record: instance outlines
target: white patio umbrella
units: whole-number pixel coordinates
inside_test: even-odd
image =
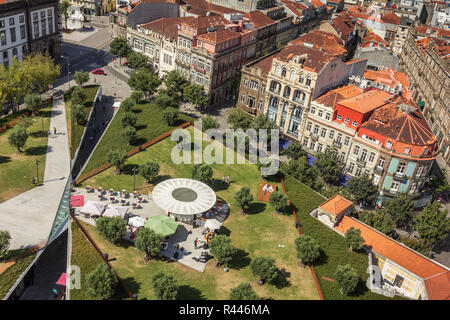
[[[92,201],[88,201],[83,207],[80,211],[83,214],[89,214],[92,216],[100,216],[104,212],[107,205],[106,203]]]
[[[220,229],[222,223],[220,222],[216,219],[207,219],[207,220],[204,225],[204,227],[207,227],[211,230]]]
[[[145,219],[139,216],[135,216],[130,218],[129,217],[128,224],[129,225],[133,227],[140,227],[144,226],[144,225],[146,221]]]
[[[124,218],[128,211],[128,208],[120,206],[121,207],[115,206],[108,206],[104,213],[103,212],[103,217],[111,217],[109,218],[115,217],[119,217]]]

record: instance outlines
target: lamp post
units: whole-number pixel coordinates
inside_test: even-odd
[[[38,169],[39,164],[39,160],[37,159],[35,159],[36,169],[36,185],[39,184]]]
[[[136,190],[135,185],[135,175],[138,170],[137,167],[135,167],[132,169],[133,173],[133,191],[134,191]]]

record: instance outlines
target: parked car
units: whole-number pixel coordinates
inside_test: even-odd
[[[98,74],[102,75],[105,74],[104,70],[102,69],[95,69],[90,72],[94,74]]]

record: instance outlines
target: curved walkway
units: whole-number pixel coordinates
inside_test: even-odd
[[[70,158],[68,144],[66,117],[63,96],[62,95],[54,97],[50,123],[50,129],[52,133],[48,140],[43,185],[34,188],[4,202],[0,204],[0,229],[9,231],[11,235],[11,242],[10,249],[14,249],[25,248],[37,245],[44,245],[48,238],[65,188],[70,170]],[[57,135],[52,134],[55,126],[57,130]]]

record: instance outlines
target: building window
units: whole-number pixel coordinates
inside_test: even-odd
[[[381,157],[380,158],[378,162],[378,167],[383,168],[385,163],[385,158]]]
[[[387,141],[386,146],[387,149],[390,149],[392,146],[392,142],[391,141]]]
[[[357,121],[352,121],[352,126],[356,127],[357,125]]]
[[[11,42],[16,42],[16,35],[15,28],[11,28],[10,31],[11,38]]]
[[[33,18],[34,22],[36,20],[38,20],[38,13],[36,12],[34,13],[33,14]]]
[[[20,32],[22,41],[24,39],[25,39],[26,36],[25,25],[21,25],[20,28]]]
[[[290,81],[294,81],[295,77],[295,72],[296,71],[292,70],[290,72]]]
[[[9,56],[7,51],[4,51],[3,54],[3,63],[5,67],[8,67],[9,63]]]
[[[329,139],[333,139],[334,137],[334,132],[335,134],[334,130],[331,130],[329,134]]]
[[[312,107],[310,112],[311,114],[315,114],[316,110],[316,108],[314,107]]]
[[[258,110],[262,110],[263,102],[262,101],[258,101]]]
[[[378,185],[380,178],[380,176],[375,174],[373,180],[373,184]]]
[[[311,78],[308,74],[305,84],[306,86],[310,86],[311,84]]]
[[[277,65],[275,68],[275,75],[279,75],[280,71],[280,66]]]
[[[254,90],[258,90],[258,82],[251,80],[250,83],[250,89]]]
[[[342,118],[342,116],[341,115],[337,115],[337,120],[341,120]]]
[[[52,9],[48,9],[47,11],[47,15],[51,17],[52,15]]]
[[[319,143],[318,142],[317,152],[322,152],[322,149],[323,145]]]
[[[241,94],[241,102],[244,103],[245,99],[245,94]]]
[[[308,122],[306,126],[306,129],[309,133],[311,131],[312,123],[310,122]]]
[[[289,98],[291,90],[292,89],[288,86],[285,86],[284,92],[283,96],[287,98]]]
[[[355,173],[356,176],[360,176],[362,171],[362,167],[360,167],[358,166]]]
[[[375,157],[375,153],[373,152],[371,152],[368,159],[369,162],[373,163]]]
[[[338,133],[336,141],[337,143],[341,143],[342,138],[342,134],[340,133]]]
[[[325,118],[328,122],[331,118],[331,114],[327,112],[325,115]]]
[[[1,45],[5,46],[7,42],[6,39],[6,33],[3,29],[3,31],[0,31],[0,37]]]
[[[9,21],[9,25],[12,26],[15,24],[15,19],[14,18],[10,18]]]
[[[321,137],[325,138],[326,136],[327,130],[324,128],[322,128],[321,133]]]
[[[417,186],[417,182],[413,182],[411,185],[409,193],[411,193],[411,194],[416,192]]]
[[[53,27],[53,22],[52,18],[49,18],[48,21],[49,28],[49,32],[50,34],[54,32]]]
[[[299,83],[303,83],[304,79],[304,75],[302,74],[300,74],[299,79]]]
[[[314,134],[318,134],[319,130],[319,126],[317,125],[315,125],[314,128],[313,132]]]
[[[12,53],[14,58],[15,56],[17,59],[18,54],[18,52],[17,48],[13,48]]]
[[[350,141],[350,139],[347,135],[344,140],[344,146],[348,146]]]
[[[354,149],[354,150],[353,154],[357,156],[359,153],[360,146],[359,148],[359,146],[355,146]]]
[[[24,23],[24,15],[20,15],[22,16],[19,16],[19,23]]]
[[[41,18],[45,18],[45,11],[41,11],[40,14]]]
[[[286,71],[287,73],[286,68],[283,67],[282,69],[281,76],[284,77],[286,76]]]
[[[360,159],[362,160],[360,161],[365,161],[367,154],[367,150],[365,149],[363,149],[361,155]]]
[[[303,146],[305,146],[305,148],[308,144],[309,139],[305,137],[303,140]]]
[[[311,141],[310,144],[309,148],[312,152],[314,150],[315,146],[315,142],[313,141]]]
[[[397,173],[399,174],[403,174],[404,173],[406,168],[406,164],[402,163],[400,163],[397,169]]]
[[[390,191],[396,193],[398,190],[400,185],[399,182],[395,181],[393,181],[391,185],[391,187]]]
[[[243,86],[246,87],[248,82],[247,78],[244,78],[243,81]]]
[[[409,154],[410,149],[407,147],[404,149],[404,152],[405,154]]]
[[[348,124],[350,120],[349,118],[345,118],[344,123]]]
[[[37,38],[39,38],[39,28],[38,23],[36,20],[35,22],[33,22],[34,36],[35,40]]]
[[[264,93],[265,91],[265,85],[261,85],[261,93]]]
[[[320,109],[318,111],[318,116],[321,117],[323,116],[323,111],[324,110]]]
[[[353,173],[354,167],[354,163],[350,163],[349,168],[348,166],[348,171],[349,173]]]

